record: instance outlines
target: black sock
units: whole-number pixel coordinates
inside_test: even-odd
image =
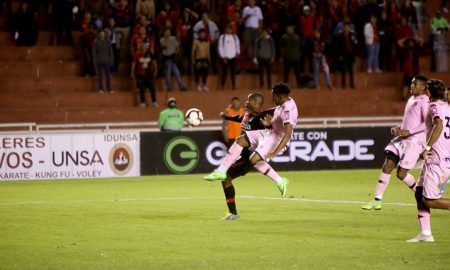
[[[227,188],[223,187],[225,196],[226,198],[227,205],[230,213],[237,215],[237,212],[235,202],[235,190],[233,185],[228,186]]]

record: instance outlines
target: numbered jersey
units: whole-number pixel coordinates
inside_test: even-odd
[[[443,129],[437,141],[433,144],[431,152],[434,161],[447,168],[450,168],[450,106],[448,103],[441,100],[430,103],[429,108],[429,113],[427,119],[427,135],[430,136],[433,124],[434,119],[438,118],[442,120]]]

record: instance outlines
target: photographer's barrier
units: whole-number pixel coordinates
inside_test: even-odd
[[[301,170],[334,169],[380,168],[384,160],[384,148],[391,138],[388,127],[356,127],[352,128],[295,129],[289,147],[283,154],[278,156],[271,161],[271,165],[278,170]],[[218,166],[226,153],[226,147],[222,140],[222,135],[220,131],[200,131],[196,132],[162,133],[141,133],[141,175],[168,174],[204,173],[211,171]]]
[[[113,177],[130,176],[140,176],[140,132],[122,132],[120,133],[88,133],[40,135],[22,135],[0,136],[0,181],[13,180],[52,179]]]

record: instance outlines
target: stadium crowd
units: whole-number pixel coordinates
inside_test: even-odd
[[[404,73],[404,83],[408,86],[413,76],[419,73],[418,56],[426,49],[440,48],[433,45],[433,39],[443,43],[450,24],[441,13],[448,13],[447,1],[443,1],[440,10],[425,10],[422,1],[400,0],[193,0],[178,1],[132,0],[30,0],[21,2],[19,10],[12,15],[12,35],[18,46],[31,46],[37,43],[38,27],[35,18],[37,13],[48,13],[51,17],[51,25],[56,34],[56,45],[79,45],[84,61],[84,71],[87,76],[99,75],[99,93],[104,91],[100,76],[103,72],[107,80],[108,92],[113,92],[110,88],[110,77],[118,73],[122,75],[130,69],[121,67],[131,65],[131,73],[142,93],[147,87],[152,93],[153,105],[157,105],[155,97],[157,74],[163,75],[167,91],[172,91],[172,75],[176,80],[178,89],[182,91],[189,90],[181,75],[194,75],[197,91],[208,91],[207,80],[209,72],[220,73],[220,87],[236,89],[236,73],[259,73],[260,88],[271,88],[271,75],[274,68],[282,69],[283,79],[287,83],[291,69],[293,70],[298,88],[315,88],[319,86],[319,73],[323,71],[326,85],[330,90],[334,89],[330,77],[330,72],[339,72],[341,76],[341,88],[355,88],[355,62],[357,58],[364,61],[366,73],[400,71]],[[73,40],[72,30],[81,31],[80,40]],[[9,1],[1,1],[2,10],[10,8]],[[439,69],[432,56],[432,70]],[[141,94],[141,105],[145,107],[145,95]],[[431,32],[431,39],[425,39],[425,32]],[[228,74],[231,81],[227,82]]]

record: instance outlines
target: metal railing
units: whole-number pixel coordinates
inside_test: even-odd
[[[159,131],[156,121],[147,121],[145,122],[123,122],[91,123],[55,124],[37,124],[32,122],[22,123],[6,123],[0,124],[0,134],[32,134],[55,133],[69,133],[101,132],[105,133],[131,130],[136,131],[151,131],[149,132]],[[402,116],[378,116],[376,117],[331,117],[309,118],[299,118],[297,128],[327,128],[334,127],[338,128],[351,127],[367,127],[390,126],[395,126],[400,124],[402,120]],[[222,124],[222,120],[205,120],[200,127],[183,127],[182,131],[218,130],[221,130]]]

